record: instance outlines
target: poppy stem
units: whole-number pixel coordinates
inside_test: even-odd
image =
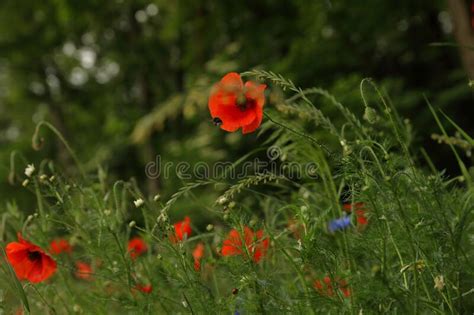
[[[299,136],[307,139],[314,144],[323,149],[324,149],[330,156],[334,154],[324,145],[320,143],[315,139],[311,136],[300,131],[296,130],[281,123],[273,119],[271,116],[264,112],[264,115],[272,122],[280,127],[285,129]]]

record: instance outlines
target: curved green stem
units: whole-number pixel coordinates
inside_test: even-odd
[[[296,130],[281,123],[275,120],[269,115],[266,113],[263,114],[271,121],[275,124],[299,136],[308,140],[319,147],[325,150],[329,155],[333,155],[333,153],[324,145],[318,142],[317,140],[301,131]]]
[[[40,150],[44,140],[43,138],[39,138],[39,133],[40,129],[43,125],[52,131],[60,140],[64,145],[76,164],[81,174],[84,179],[86,178],[85,172],[80,162],[75,153],[69,145],[69,144],[59,130],[56,129],[53,125],[48,122],[44,121],[40,121],[36,126],[34,134],[32,138],[32,147],[36,150]]]

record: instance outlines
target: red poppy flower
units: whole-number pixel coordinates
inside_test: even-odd
[[[85,280],[92,280],[92,276],[93,272],[92,267],[87,263],[81,261],[77,261],[75,264],[76,268],[75,276],[80,279]]]
[[[187,215],[182,222],[180,221],[174,224],[175,234],[176,235],[171,236],[171,240],[174,242],[181,241],[186,238],[186,239],[190,236],[192,231],[191,228],[190,223],[191,223],[190,219]]]
[[[146,285],[138,284],[133,288],[144,293],[148,294],[152,293],[153,289],[152,285],[150,284]]]
[[[347,212],[349,213],[354,212],[358,226],[363,228],[364,227],[368,224],[368,220],[366,216],[366,208],[364,203],[362,202],[356,202],[353,206],[351,203],[347,203],[343,205],[343,209]]]
[[[11,264],[19,280],[28,280],[33,283],[41,282],[47,279],[54,274],[57,268],[56,262],[39,247],[23,239],[19,233],[18,235],[18,242],[12,242],[6,245],[6,252],[9,263]]]
[[[194,250],[192,254],[194,259],[194,267],[195,271],[200,271],[201,267],[201,260],[204,255],[205,249],[205,247],[203,243],[198,243]]]
[[[361,202],[357,202],[353,204],[351,203],[347,203],[343,204],[343,208],[347,213],[351,213],[353,210],[353,208],[357,210],[360,209],[364,209],[365,207],[365,203]]]
[[[359,226],[364,226],[368,224],[368,220],[366,216],[365,211],[362,209],[358,209],[360,210],[356,210],[355,215],[356,215],[356,219]]]
[[[263,230],[260,230],[255,233],[248,227],[244,227],[244,232],[243,239],[238,231],[234,229],[229,232],[228,237],[224,240],[221,252],[223,256],[246,255],[245,247],[255,263],[258,263],[261,259],[266,253],[269,245],[269,241],[267,237],[266,239],[263,234]],[[244,245],[242,241],[244,241]]]
[[[64,252],[70,254],[72,251],[72,247],[68,241],[64,239],[56,239],[52,241],[51,240],[49,252],[54,255],[58,255]]]
[[[337,285],[337,289],[339,289],[345,298],[350,297],[351,293],[351,292],[346,281],[342,279],[342,280],[338,278],[337,277],[335,281],[331,281],[331,277],[325,276],[322,281],[320,280],[315,280],[313,284],[313,286],[320,294],[332,297],[333,295],[334,297],[334,288],[332,283],[335,282]]]
[[[128,243],[128,251],[132,259],[136,259],[139,256],[146,252],[148,248],[147,245],[142,238],[138,237],[133,237]]]
[[[211,91],[208,105],[211,116],[215,124],[220,126],[220,128],[226,131],[233,132],[241,128],[243,134],[249,133],[254,131],[260,126],[263,116],[263,107],[265,103],[264,91],[266,88],[266,84],[259,84],[249,81],[244,84],[238,73],[232,72],[224,76],[219,83],[215,84]]]

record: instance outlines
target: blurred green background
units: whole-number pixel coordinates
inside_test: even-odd
[[[59,140],[50,132],[42,130],[41,134],[45,139],[44,149],[36,153],[30,145],[36,123],[44,119],[53,123],[68,140],[89,171],[101,164],[112,179],[135,177],[146,192],[167,195],[182,186],[177,178],[155,180],[145,178],[145,165],[160,155],[163,161],[234,161],[260,143],[256,133],[243,137],[239,133],[228,134],[212,126],[207,106],[207,96],[211,85],[229,71],[245,71],[256,67],[280,73],[302,87],[319,86],[329,90],[346,106],[357,112],[362,110],[359,86],[361,78],[372,77],[384,88],[401,114],[410,119],[415,131],[417,144],[426,147],[436,166],[453,174],[457,172],[454,158],[449,150],[430,139],[430,134],[439,131],[423,99],[424,93],[437,108],[441,108],[471,134],[474,130],[472,95],[457,47],[438,47],[430,43],[454,43],[453,20],[446,1],[422,0],[381,1],[377,0],[353,1],[316,0],[206,1],[198,0],[158,1],[98,0],[67,1],[63,0],[33,1],[1,0],[0,9],[0,201],[7,201],[15,198],[21,207],[30,207],[32,195],[7,183],[10,164],[10,153],[15,150],[25,157],[17,160],[16,172],[22,175],[26,162],[37,164],[45,158],[55,160],[65,173],[75,173],[71,158]],[[336,112],[326,107],[325,112],[337,120]]]

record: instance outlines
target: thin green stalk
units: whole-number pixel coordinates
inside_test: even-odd
[[[53,125],[48,122],[44,121],[40,121],[36,126],[34,134],[32,138],[32,146],[35,150],[39,150],[44,142],[44,138],[39,138],[39,132],[41,127],[44,126],[51,130],[61,141],[64,145],[76,164],[83,178],[86,179],[86,174],[81,163],[67,141],[63,136]]]
[[[300,137],[304,138],[308,140],[312,143],[325,150],[329,155],[333,155],[333,153],[324,145],[318,142],[317,140],[305,133],[294,129],[279,122],[273,119],[270,115],[265,112],[264,111],[264,115],[271,121],[278,126],[287,130]]]

